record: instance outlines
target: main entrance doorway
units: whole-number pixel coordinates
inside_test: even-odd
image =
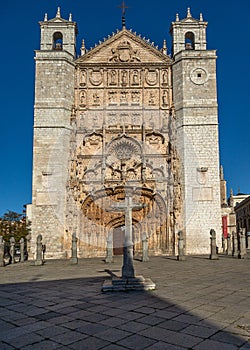
[[[125,234],[124,226],[119,226],[121,227],[114,228],[113,231],[113,254],[116,255],[122,255],[123,253],[123,249]]]

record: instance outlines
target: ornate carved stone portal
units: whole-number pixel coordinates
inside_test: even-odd
[[[133,201],[143,204],[142,210],[132,212],[134,254],[141,254],[143,234],[147,233],[150,254],[174,253],[176,244],[176,233],[180,224],[181,194],[179,161],[175,146],[175,121],[171,82],[171,59],[157,50],[135,35],[125,29],[104,43],[79,58],[76,62],[75,104],[72,109],[71,122],[72,126],[70,171],[68,183],[67,206],[67,230],[76,232],[79,239],[79,256],[89,257],[106,255],[107,242],[112,242],[114,254],[120,254],[123,241],[125,218],[122,213],[108,211],[109,207],[118,202],[124,201],[127,191],[132,192]],[[70,249],[70,242],[65,241],[66,249]]]

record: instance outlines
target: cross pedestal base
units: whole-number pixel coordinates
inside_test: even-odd
[[[126,278],[113,277],[112,280],[105,280],[103,285],[102,288],[102,292],[111,292],[120,291],[141,290],[154,290],[156,287],[155,283],[150,279],[148,278],[145,279],[143,276],[139,276],[135,277],[129,278],[124,279]]]

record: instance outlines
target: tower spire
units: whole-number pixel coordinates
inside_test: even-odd
[[[123,0],[121,5],[119,6],[118,7],[122,9],[122,29],[125,29],[126,27],[126,22],[125,13],[125,9],[129,8],[129,7],[125,5],[125,1]]]

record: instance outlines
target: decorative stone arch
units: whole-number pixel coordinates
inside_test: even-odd
[[[108,210],[113,204],[124,200],[127,190],[133,193],[133,201],[136,203],[141,203],[145,204],[145,207],[138,211],[133,211],[133,224],[135,249],[138,253],[141,249],[141,242],[142,234],[145,233],[149,236],[149,250],[153,254],[162,254],[172,252],[172,239],[171,235],[172,229],[168,227],[170,221],[168,208],[163,197],[158,193],[147,187],[120,186],[105,188],[88,195],[81,205],[81,211],[84,219],[93,222],[91,236],[96,234],[93,229],[99,228],[106,235],[105,242],[110,231],[122,226],[125,224],[124,213],[116,212],[112,212]],[[83,222],[83,227],[87,226]]]

